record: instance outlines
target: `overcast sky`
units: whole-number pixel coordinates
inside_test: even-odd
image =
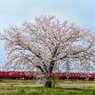
[[[62,21],[67,20],[69,20],[71,22],[75,22],[77,26],[81,26],[83,28],[88,28],[92,30],[94,33],[95,29],[95,0],[0,0],[0,32],[4,33],[3,32],[4,27],[5,29],[9,27],[9,25],[15,25],[19,26],[25,21],[35,22],[34,21],[34,20],[36,16],[45,15],[50,15],[57,16],[55,17]],[[4,42],[0,41],[0,66],[2,65],[3,61],[4,60],[6,56],[5,55],[4,46]]]

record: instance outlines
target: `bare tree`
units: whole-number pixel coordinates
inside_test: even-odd
[[[62,59],[65,63],[67,58],[73,61],[80,62],[81,64],[81,60],[84,55],[85,54],[89,55],[91,63],[92,62],[93,62],[95,51],[94,47],[95,43],[94,41],[95,39],[95,35],[88,29],[84,29],[75,25],[74,23],[68,23],[68,21],[61,22],[53,16],[41,16],[35,18],[35,22],[34,23],[26,22],[20,27],[14,26],[12,26],[8,29],[4,30],[4,33],[0,35],[1,40],[4,40],[5,42],[6,59],[3,65],[3,68],[6,69],[12,69],[10,68],[19,69],[23,69],[27,68],[33,70],[35,69],[42,73],[44,75],[46,75],[46,80],[44,86],[47,87],[51,87],[51,74],[54,69],[55,71],[56,66],[60,65],[60,63]]]

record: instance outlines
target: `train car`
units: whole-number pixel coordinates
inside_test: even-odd
[[[65,79],[66,77],[66,73],[56,72],[54,74],[54,72],[51,74],[51,78],[53,78],[57,76],[61,79]]]
[[[58,72],[54,73],[54,71],[51,75],[51,78],[58,77],[56,76],[60,77],[62,74]]]
[[[23,71],[0,71],[0,78],[10,78],[14,79],[19,78],[17,79],[24,78],[25,72]]]
[[[25,71],[10,71],[12,72],[8,72],[8,77],[15,78],[13,79],[19,78],[17,79],[24,78],[25,74]]]
[[[60,80],[61,79],[66,79],[67,77],[66,76],[66,72],[62,73],[59,73]]]
[[[80,79],[85,79],[90,78],[88,79],[93,79],[95,78],[91,76],[94,75],[92,73],[86,74],[88,73],[80,73]]]
[[[74,73],[69,73],[68,76],[69,79],[86,79],[87,78],[87,74],[85,73],[76,73],[72,72]],[[67,73],[65,77],[66,79],[67,77]],[[64,77],[63,76],[63,78],[64,78]]]
[[[95,74],[93,73],[88,73],[90,74],[84,73],[69,73],[68,75],[69,79],[87,79],[87,78],[91,79],[95,79]],[[66,78],[67,78],[67,76],[65,77]],[[63,78],[64,78],[64,77],[63,77]]]
[[[88,78],[91,79],[95,79],[95,74],[89,73],[89,75],[86,74],[88,73],[68,73],[68,74],[65,72],[63,73],[53,73],[51,77],[54,77],[54,75],[59,74],[60,79],[66,79],[68,75],[68,78],[71,79],[84,79]]]
[[[8,78],[17,79],[15,78],[19,79],[21,78],[28,79],[34,79],[39,78],[41,74],[35,71],[0,71],[0,78]],[[55,72],[54,74],[54,71],[51,75],[51,78],[53,78],[58,75],[60,79],[66,79],[68,75],[68,78],[71,79],[84,79],[88,78],[91,79],[95,79],[95,73],[88,73],[90,74],[84,73],[68,73],[68,74],[65,72],[63,73],[59,72]],[[44,76],[44,78],[47,76],[42,75],[43,78]]]
[[[89,73],[89,79],[95,79],[95,73]]]
[[[72,74],[71,78],[79,79],[83,78],[81,76],[81,73],[70,73]]]
[[[40,74],[34,71],[26,71],[25,74],[25,79],[36,79],[36,77]]]

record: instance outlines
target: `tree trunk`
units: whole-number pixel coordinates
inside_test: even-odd
[[[68,81],[69,79],[69,73],[66,73],[67,79]]]
[[[67,80],[69,80],[69,76],[67,76]]]
[[[46,81],[44,86],[46,87],[50,87],[51,89],[52,85],[51,79]]]
[[[44,86],[46,87],[50,87],[51,88],[52,87],[51,74],[47,74],[46,79]]]
[[[89,73],[87,73],[86,81],[87,80],[89,80]]]

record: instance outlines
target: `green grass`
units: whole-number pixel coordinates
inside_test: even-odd
[[[0,89],[0,95],[95,95],[95,90],[86,89],[84,90],[85,89],[75,88],[65,88],[59,87],[53,88],[39,87],[14,87],[10,86],[4,87],[6,86],[1,86]]]

